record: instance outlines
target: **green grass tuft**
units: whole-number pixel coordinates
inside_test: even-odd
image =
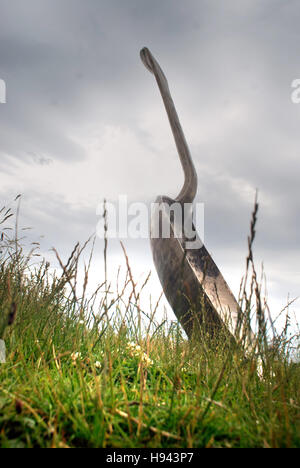
[[[291,359],[291,342],[287,337],[287,328],[279,335],[274,335],[271,348],[267,334],[267,322],[258,284],[252,270],[252,285],[249,296],[244,285],[241,302],[249,318],[252,293],[255,298],[259,340],[257,348],[245,358],[242,349],[229,343],[225,336],[214,339],[204,336],[201,342],[187,342],[178,324],[165,321],[156,322],[157,306],[152,310],[144,312],[139,303],[141,289],[134,283],[127,256],[126,261],[128,273],[124,285],[113,292],[105,281],[92,297],[85,297],[90,263],[86,268],[82,291],[78,293],[77,282],[79,262],[83,249],[77,244],[65,266],[60,259],[62,274],[50,274],[49,264],[43,261],[33,267],[29,265],[34,251],[25,256],[16,233],[12,240],[4,229],[1,236],[0,277],[0,337],[5,339],[7,350],[6,364],[0,364],[0,447],[183,447],[300,447],[300,364]],[[247,268],[252,264],[253,256],[248,255]],[[10,213],[1,212],[5,221]],[[250,236],[249,247],[251,253],[253,240]]]

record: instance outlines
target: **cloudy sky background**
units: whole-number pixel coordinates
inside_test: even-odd
[[[299,209],[300,139],[300,106],[291,102],[291,82],[300,76],[300,6],[298,1],[254,0],[189,0],[185,2],[174,0],[25,0],[0,0],[0,78],[6,81],[8,103],[0,105],[0,195],[2,204],[9,206],[17,194],[22,193],[20,225],[34,228],[27,233],[28,241],[40,240],[42,254],[54,259],[49,250],[54,245],[63,258],[67,258],[76,242],[86,240],[95,230],[98,220],[95,209],[103,199],[115,202],[120,194],[126,194],[129,200],[150,203],[161,193],[173,197],[178,194],[183,180],[181,168],[167,119],[155,80],[140,62],[139,51],[144,46],[149,47],[165,72],[195,164],[199,179],[197,202],[205,202],[205,243],[233,291],[237,295],[247,253],[247,238],[255,193],[258,188],[260,205],[255,246],[255,256],[258,268],[264,262],[270,306],[274,317],[290,298],[300,295]],[[149,240],[125,240],[124,243],[137,281],[153,269],[148,291],[155,297],[159,296],[160,288],[153,266]],[[119,264],[124,265],[124,256],[118,241],[112,241],[109,248],[110,278],[114,277]],[[97,262],[92,275],[92,282],[103,281],[102,243],[98,241],[96,253]],[[290,308],[296,313],[300,310],[298,302]]]

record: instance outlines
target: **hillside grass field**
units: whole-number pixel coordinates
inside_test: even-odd
[[[254,266],[252,248],[255,232],[255,214],[252,219],[246,274],[241,287],[241,307],[246,318],[255,320],[257,341],[255,348],[245,356],[243,344],[233,345],[224,334],[212,338],[204,332],[201,339],[187,341],[179,325],[164,319],[157,320],[159,302],[143,311],[140,305],[140,296],[145,284],[135,284],[127,255],[125,259],[127,271],[125,283],[112,289],[103,276],[103,282],[91,296],[86,293],[93,252],[93,241],[81,247],[77,243],[65,265],[57,255],[61,268],[55,273],[51,272],[49,264],[43,260],[36,264],[35,248],[26,255],[17,228],[13,235],[5,226],[12,212],[1,209],[0,296],[0,336],[6,343],[6,363],[0,364],[0,448],[20,447],[33,448],[40,447],[175,448],[226,447],[230,448],[263,447],[300,447],[300,368],[294,348],[299,342],[299,335],[290,337],[288,312],[284,329],[278,334],[269,319]],[[90,248],[81,291],[77,282],[80,257]],[[109,261],[105,244],[104,259]]]

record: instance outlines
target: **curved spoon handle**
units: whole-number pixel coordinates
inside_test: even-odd
[[[160,66],[151,53],[148,48],[144,47],[140,52],[141,59],[146,68],[155,76],[167,113],[175,141],[178,153],[180,158],[184,173],[184,184],[176,200],[181,203],[192,203],[195,197],[197,190],[197,175],[185,137],[178,117],[174,103],[171,96],[167,80]]]

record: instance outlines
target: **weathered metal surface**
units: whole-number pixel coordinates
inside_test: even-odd
[[[171,231],[170,238],[159,237],[155,238],[151,237],[151,244],[154,263],[166,297],[189,338],[194,334],[198,335],[205,331],[209,331],[212,335],[215,330],[225,326],[232,335],[234,335],[238,320],[239,306],[217,266],[203,244],[200,249],[187,249],[185,245],[185,239],[174,237],[174,223],[170,219]],[[156,201],[158,210],[159,204],[168,202],[168,197],[158,197]],[[151,228],[153,230],[158,217],[153,213]],[[162,209],[163,216],[168,217],[169,213]]]
[[[181,204],[192,203],[197,191],[197,176],[169,89],[166,78],[159,65],[149,50],[145,47],[141,52],[141,59],[148,70],[154,74],[163,99],[185,176],[183,188],[174,201],[166,196],[159,196],[156,200],[155,209],[163,212],[160,219],[154,211],[152,216],[151,229],[151,244],[154,263],[166,297],[179,321],[190,339],[193,336],[200,336],[204,329],[212,334],[218,329],[222,328],[228,331],[230,335],[234,337],[241,315],[240,308],[235,298],[214,261],[196,234],[201,246],[196,249],[186,248],[186,238],[174,236],[175,226],[169,211],[165,207],[176,202]],[[171,235],[168,239],[161,236],[154,239],[153,234],[161,225],[163,219],[171,226]]]

